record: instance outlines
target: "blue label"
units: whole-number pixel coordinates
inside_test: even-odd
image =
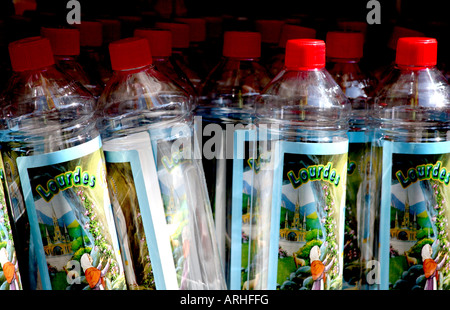
[[[36,261],[30,259],[30,277],[47,290],[65,290],[75,286],[84,289],[126,289],[122,263],[118,250],[118,243],[106,181],[106,170],[103,151],[101,147],[101,141],[98,137],[88,142],[68,149],[46,154],[18,157],[17,164],[31,230],[31,255]]]
[[[231,249],[230,269],[230,289],[241,289],[242,273],[242,269],[248,268],[248,264],[243,263],[243,253],[242,248],[249,245],[251,235],[249,230],[252,217],[252,209],[254,196],[252,191],[254,170],[252,167],[256,164],[255,157],[254,146],[256,134],[255,130],[236,130],[234,134],[233,174],[232,197]]]
[[[383,164],[382,191],[380,217],[380,289],[449,289],[450,271],[447,261],[449,252],[449,232],[447,223],[449,215],[449,210],[447,203],[450,199],[448,187],[450,180],[450,142],[424,143],[410,143],[383,141]]]
[[[268,273],[268,289],[276,289],[278,284],[281,290],[288,289],[300,289],[294,280],[287,280],[292,272],[297,272],[302,267],[311,266],[311,274],[305,276],[312,281],[302,281],[305,289],[340,289],[342,285],[342,259],[345,191],[346,185],[348,140],[336,143],[316,143],[282,142],[275,148],[272,203],[272,213]],[[328,281],[322,281],[326,277]]]
[[[161,290],[166,289],[165,281],[163,276],[161,260],[158,249],[152,217],[150,210],[149,201],[145,187],[145,182],[138,152],[134,150],[117,152],[105,151],[105,158],[107,163],[108,173],[108,181],[113,199],[115,218],[121,250],[128,282],[128,285],[136,289],[157,289]]]

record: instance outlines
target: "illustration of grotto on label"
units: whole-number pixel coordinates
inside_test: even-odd
[[[339,268],[338,253],[338,237],[336,233],[337,226],[336,221],[336,199],[333,194],[334,185],[324,181],[306,183],[296,189],[290,184],[284,185],[283,189],[280,225],[280,247],[278,257],[278,283],[281,283],[279,290],[311,290],[340,289],[342,284]]]
[[[447,206],[448,188],[441,182],[434,180],[413,183],[405,188],[401,187],[401,183],[392,184],[390,240],[389,279],[391,289],[433,290],[450,289],[450,271],[448,229],[448,210]]]
[[[120,269],[115,257],[111,242],[104,236],[105,228],[102,220],[88,194],[81,189],[77,189],[76,194],[80,203],[85,208],[76,208],[64,207],[65,204],[57,201],[61,194],[56,196],[43,208],[39,208],[38,220],[49,273],[53,289],[82,289],[103,290],[112,289],[123,282],[123,277],[120,276]]]

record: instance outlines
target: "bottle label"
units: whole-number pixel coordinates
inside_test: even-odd
[[[448,204],[450,200],[450,142],[424,143],[411,143],[383,141],[383,168],[380,222],[380,289],[422,289],[429,290],[450,289],[449,236],[448,219],[450,215]]]
[[[105,156],[107,164],[108,177],[108,184],[114,211],[114,216],[118,233],[119,240],[128,286],[133,289],[148,289],[152,290],[156,289],[154,274],[155,267],[151,265],[150,251],[157,248],[152,241],[154,234],[148,235],[147,232],[153,232],[152,222],[145,190],[141,190],[145,183],[139,170],[140,166],[139,159],[139,155],[137,151],[126,151],[124,152],[105,152]]]
[[[255,155],[255,142],[256,130],[236,130],[234,134],[233,159],[232,203],[231,218],[231,242],[230,265],[230,289],[242,289],[244,284],[247,279],[247,274],[241,270],[248,270],[249,254],[249,250],[251,231],[251,226],[255,197],[253,192],[254,184],[253,180],[254,176],[254,171],[252,168],[254,164]]]
[[[0,277],[0,290],[22,290],[22,283],[15,248],[12,231],[11,223],[8,210],[7,201],[9,200],[7,196],[7,191],[4,190],[5,180],[5,175],[3,167],[3,162],[0,156],[0,273],[5,276]]]
[[[276,285],[280,284],[280,290],[295,289],[342,289],[342,284],[344,213],[347,167],[348,141],[332,143],[312,143],[290,142],[282,141],[271,155],[275,156],[274,165],[271,224],[270,239],[268,285],[268,289],[276,289]]]
[[[172,215],[174,197],[173,193],[168,193],[167,199],[163,199],[161,191],[156,163],[156,154],[153,148],[157,145],[152,145],[149,134],[145,132],[126,137],[130,140],[136,139],[139,148],[135,150],[112,150],[104,151],[108,170],[108,179],[121,247],[121,252],[124,262],[127,281],[133,289],[179,289],[179,283],[177,277],[175,254],[172,249],[171,232],[167,222]],[[169,210],[166,210],[165,201],[168,205]]]
[[[154,278],[155,289],[205,289],[218,282],[217,273],[222,270],[210,270],[217,265],[213,265],[219,254],[213,249],[210,237],[214,231],[208,229],[213,225],[207,221],[208,217],[204,212],[209,210],[209,205],[204,205],[207,201],[206,189],[203,188],[200,171],[190,155],[190,144],[192,137],[188,134],[171,140],[170,132],[166,134],[162,131],[156,130],[127,136],[122,142],[134,149],[126,151],[120,148],[120,138],[105,146],[109,180],[112,188],[113,202],[126,270],[127,279],[136,287],[154,288],[145,280]],[[141,270],[150,272],[150,265],[152,274],[141,274]]]
[[[365,193],[369,184],[367,184],[368,154],[369,148],[368,137],[364,131],[359,132],[348,132],[349,143],[347,175],[345,211],[345,218],[344,241],[345,247],[343,251],[344,259],[343,275],[344,277],[344,288],[354,287],[360,282],[362,271],[360,259],[367,259],[364,248],[367,243],[370,236],[370,226],[366,224],[369,219],[366,213],[367,207]]]
[[[106,180],[106,169],[100,136],[88,142],[68,149],[46,154],[17,157],[17,165],[31,231],[30,260],[30,283],[37,283],[36,289],[41,288],[45,290],[89,289],[98,290],[126,289],[122,261],[118,249],[118,244]]]

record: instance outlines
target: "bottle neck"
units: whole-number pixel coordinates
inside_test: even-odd
[[[284,70],[287,71],[293,71],[306,72],[323,71],[325,68],[325,66],[315,67],[308,67],[302,66],[300,67],[285,67]]]
[[[405,71],[418,71],[428,69],[432,69],[436,67],[434,65],[424,66],[409,65],[405,65],[395,64],[395,67],[400,70]]]

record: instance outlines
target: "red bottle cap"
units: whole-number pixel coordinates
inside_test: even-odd
[[[333,58],[344,58],[348,59],[361,58],[363,57],[364,35],[358,32],[351,32],[329,31],[326,36],[326,56]]]
[[[280,39],[278,45],[279,47],[284,48],[286,47],[286,43],[288,40],[295,39],[315,39],[316,37],[316,31],[315,29],[306,27],[289,24],[285,24],[282,28]]]
[[[154,24],[157,28],[166,29],[170,30],[172,33],[172,47],[175,48],[182,48],[180,49],[188,48],[190,43],[190,29],[188,24],[182,23],[159,22],[158,22]]]
[[[127,38],[123,39],[110,43],[109,48],[112,69],[116,71],[121,70],[126,70],[135,69],[146,66],[152,64],[152,59],[149,44],[147,40],[143,38],[134,38]]]
[[[175,21],[176,21],[187,24],[189,27],[189,38],[190,42],[202,42],[206,40],[206,20],[202,18],[176,18]]]
[[[224,35],[223,56],[227,57],[242,58],[259,58],[261,55],[261,34],[258,32],[236,31],[226,31]]]
[[[102,23],[97,21],[83,21],[79,24],[74,24],[79,29],[80,33],[80,45],[90,47],[99,47],[102,45],[103,41]]]
[[[325,43],[323,40],[309,39],[295,39],[291,40],[288,40],[286,46],[285,63],[285,67],[289,69],[303,70],[318,69],[325,67]]]
[[[80,34],[77,29],[63,28],[51,28],[41,27],[41,36],[47,38],[50,42],[52,50],[54,55],[61,56],[74,56],[80,54]]]
[[[257,31],[261,33],[261,42],[266,43],[272,44],[277,44],[279,41],[283,25],[285,24],[285,21],[279,20],[256,20],[255,23],[255,27]]]
[[[158,29],[151,29],[139,28],[134,31],[134,36],[147,39],[149,43],[152,56],[155,57],[169,57],[172,53],[172,34],[170,30]]]
[[[396,64],[402,66],[407,66],[424,67],[435,66],[437,63],[437,40],[433,38],[419,37],[404,37],[398,39],[397,43],[396,58]]]
[[[9,51],[11,63],[13,71],[18,72],[43,68],[55,64],[50,42],[47,38],[37,37],[30,37],[9,43]]]

